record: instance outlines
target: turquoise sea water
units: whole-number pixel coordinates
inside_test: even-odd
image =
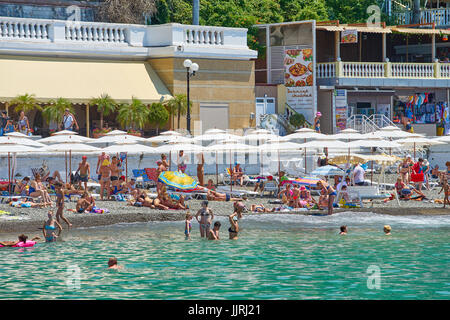
[[[5,299],[239,299],[450,299],[450,216],[415,216],[399,217],[365,213],[339,213],[329,217],[285,215],[245,216],[241,222],[242,231],[237,241],[228,240],[228,222],[225,217],[218,217],[222,224],[221,241],[200,240],[197,223],[193,222],[193,236],[191,241],[184,240],[183,222],[158,222],[73,230],[64,236],[64,242],[48,244],[40,243],[32,249],[0,248],[0,298]],[[120,271],[106,269],[107,259],[116,256],[124,269]],[[344,224],[348,225],[349,235],[338,236],[338,227]],[[391,237],[382,233],[383,224],[390,224],[393,229]]]

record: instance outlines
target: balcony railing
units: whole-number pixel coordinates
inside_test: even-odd
[[[170,46],[189,46],[215,48],[248,49],[247,42],[247,29],[241,28],[184,25],[175,23],[160,25],[142,25],[122,24],[56,20],[32,19],[5,17],[0,17],[0,40],[27,42],[73,43],[90,45],[97,44],[113,46],[153,47]]]
[[[318,63],[316,67],[317,79],[330,78],[409,78],[432,79],[450,79],[450,63],[395,63],[387,62],[383,63],[361,62],[347,62],[337,61],[339,62],[325,63]]]
[[[420,23],[436,23],[436,27],[442,27],[450,25],[450,9],[446,8],[441,9],[422,9],[420,13]],[[407,11],[393,13],[394,18],[397,24],[413,24],[413,13],[412,9]]]

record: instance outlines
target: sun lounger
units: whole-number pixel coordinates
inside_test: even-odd
[[[356,196],[359,201],[361,207],[363,207],[363,200],[367,200],[384,199],[388,198],[392,195],[385,193],[380,193],[379,188],[376,186],[348,186],[347,189],[347,194],[348,192],[350,199],[351,197]],[[339,193],[337,198],[336,196],[336,200],[339,196]]]
[[[217,191],[232,195],[234,195],[238,197],[246,197],[253,198],[260,194],[260,193],[252,191],[239,189],[235,189],[231,190],[227,187],[223,186],[219,186],[217,189]]]
[[[260,194],[262,198],[264,196],[266,192],[269,192],[270,196],[275,196],[275,198],[278,194],[278,186],[276,182],[274,181],[268,181],[264,184],[264,188],[262,192]]]

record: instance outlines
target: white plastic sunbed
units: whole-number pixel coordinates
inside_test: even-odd
[[[217,190],[224,193],[232,195],[235,195],[239,197],[245,196],[246,197],[253,198],[260,194],[260,193],[252,191],[247,190],[237,189],[230,190],[229,187],[222,186],[218,186],[220,187],[217,187]]]

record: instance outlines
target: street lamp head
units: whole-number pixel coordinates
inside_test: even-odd
[[[193,63],[190,67],[190,70],[195,73],[195,72],[199,70],[199,65],[197,63]]]
[[[186,59],[183,63],[184,67],[186,68],[190,68],[192,64],[192,61],[188,59]]]

